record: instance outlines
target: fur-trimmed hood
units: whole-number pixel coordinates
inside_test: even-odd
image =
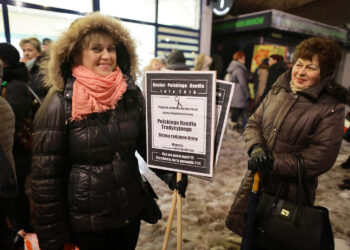
[[[53,87],[58,90],[63,90],[66,78],[70,76],[73,63],[72,52],[78,43],[80,43],[83,37],[92,31],[98,30],[102,30],[108,33],[116,42],[117,63],[124,75],[130,76],[135,82],[138,64],[137,59],[135,44],[128,31],[117,19],[103,15],[99,13],[91,13],[84,17],[78,19],[73,22],[66,32],[64,32],[56,42],[52,46],[49,59],[41,64],[41,68],[44,76],[45,85],[48,87]]]

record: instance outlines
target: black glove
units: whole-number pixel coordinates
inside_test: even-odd
[[[187,174],[182,174],[182,177],[180,181],[178,182],[176,182],[176,177],[177,177],[176,173],[174,173],[172,178],[168,185],[171,190],[177,189],[179,194],[184,198],[186,197],[185,194],[187,188],[188,182],[188,178]]]
[[[188,177],[186,174],[182,174],[182,178],[180,182],[178,183],[176,183],[176,179],[177,173],[164,170],[156,169],[152,169],[156,174],[156,175],[164,181],[168,185],[171,190],[177,189],[180,195],[185,198],[185,194],[188,182]]]
[[[273,157],[271,152],[266,149],[261,145],[255,145],[251,153],[251,158],[248,162],[248,169],[254,172],[258,171],[261,172],[267,172],[273,169]]]

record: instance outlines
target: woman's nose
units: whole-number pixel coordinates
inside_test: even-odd
[[[102,52],[102,56],[101,54],[102,58],[110,58],[111,56],[108,50],[106,49],[105,48]]]
[[[300,68],[298,73],[302,75],[306,74],[305,73],[306,68],[304,67],[301,68],[301,70]]]

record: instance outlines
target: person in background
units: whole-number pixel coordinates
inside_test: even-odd
[[[29,86],[39,98],[39,99],[43,100],[46,95],[48,90],[43,85],[42,77],[40,73],[40,69],[39,66],[42,61],[48,56],[48,50],[42,50],[42,44],[38,39],[34,37],[25,38],[20,41],[20,46],[23,51],[23,57],[21,61],[26,63],[29,73],[29,79],[28,84]],[[35,104],[36,101],[34,96],[32,99]],[[49,44],[49,41],[44,39],[46,43]],[[44,44],[43,47],[44,48]]]
[[[217,79],[221,79],[223,80],[225,75],[225,71],[223,55],[223,45],[221,44],[217,44],[215,48],[214,52],[211,56],[211,57],[213,61],[210,67],[210,70],[213,70],[217,72]]]
[[[166,70],[167,66],[167,62],[166,58],[162,57],[158,57],[151,59],[151,60],[148,65],[144,68],[144,72],[149,71],[161,71]],[[143,96],[145,93],[146,83],[145,74],[142,80],[142,90]]]
[[[194,70],[199,71],[206,71],[210,70],[210,67],[213,61],[211,57],[204,54],[199,54],[196,58],[194,64]]]
[[[138,161],[135,155],[136,150],[146,160],[146,138],[145,105],[141,91],[135,84],[138,61],[134,42],[126,28],[116,19],[97,13],[93,13],[78,19],[64,32],[51,49],[50,59],[46,65],[45,83],[52,87],[37,113],[34,122],[34,136],[32,146],[33,153],[32,162],[32,189],[39,244],[42,250],[62,249],[66,242],[71,242],[78,246],[80,250],[93,249],[135,249],[140,229],[141,214],[146,199],[140,183],[141,176],[138,167]],[[185,195],[187,182],[176,183],[176,173],[164,171],[154,172],[173,189],[177,188],[180,194]],[[116,141],[121,149],[116,149],[110,141]]]
[[[43,73],[40,68],[40,64],[49,59],[49,51],[44,51],[41,55],[37,57],[32,67],[29,72],[29,76],[30,78],[28,84],[29,86],[34,92],[40,100],[42,102],[48,92],[48,88],[45,85],[43,78]],[[34,99],[36,98],[33,98],[34,105],[39,105],[35,103],[39,101]]]
[[[23,52],[23,58],[20,60],[25,63],[29,71],[30,71],[34,64],[36,59],[41,53],[42,52],[41,47],[42,46],[40,41],[36,38],[35,37],[31,37],[29,38],[25,38],[20,41],[20,46]]]
[[[278,77],[288,70],[288,67],[282,56],[277,54],[273,54],[268,57],[268,63],[269,67],[268,72],[268,76],[265,89],[261,97],[261,102],[270,90],[275,81],[279,78]]]
[[[13,147],[15,128],[15,117],[12,109],[8,102],[0,95],[0,205],[0,248],[5,250],[13,248],[13,235],[12,230],[8,227],[7,218],[9,218],[13,210],[15,197],[18,195],[18,191],[16,178],[14,158],[12,153]],[[2,82],[3,68],[1,60],[0,61],[0,82]]]
[[[42,43],[42,52],[49,52],[52,44],[54,42],[49,38],[43,38]]]
[[[244,130],[245,124],[247,120],[249,103],[250,94],[248,85],[248,81],[249,75],[247,70],[245,66],[245,55],[243,51],[238,51],[233,54],[233,59],[228,67],[226,71],[230,78],[230,81],[236,83],[235,86],[231,104],[231,109],[232,111],[231,116],[231,120],[234,124],[232,129],[236,129],[240,132]],[[242,124],[237,123],[240,116],[242,117]]]
[[[268,58],[264,58],[261,63],[256,70],[256,77],[254,77],[254,87],[256,86],[255,106],[257,109],[257,106],[261,103],[262,97],[266,87],[268,76],[268,71],[269,67],[268,62]]]
[[[317,37],[312,37],[301,42],[296,48],[294,56],[294,67],[281,75],[253,115],[248,120],[244,133],[250,159],[248,163],[249,175],[258,171],[263,179],[260,183],[259,191],[274,194],[282,181],[287,184],[280,194],[282,199],[297,202],[297,182],[293,181],[297,178],[298,173],[297,168],[298,156],[304,160],[306,187],[310,195],[310,200],[303,194],[301,204],[309,205],[314,203],[319,176],[331,169],[338,155],[343,135],[344,121],[344,103],[346,99],[346,89],[334,82],[333,75],[341,59],[341,49],[339,45],[329,38]],[[245,198],[241,197],[239,203],[237,200],[237,207]],[[253,249],[261,249],[257,247]]]
[[[30,171],[30,150],[23,140],[24,128],[24,124],[29,112],[32,100],[27,86],[28,76],[28,72],[25,64],[19,61],[20,55],[16,48],[12,45],[8,43],[0,43],[0,59],[4,65],[1,94],[11,106],[15,115],[15,132],[13,149],[13,153],[15,164],[19,195],[15,198],[14,214],[12,222],[16,230],[24,229],[27,233],[33,231],[30,219],[30,207],[28,198],[25,192],[25,186],[26,178]]]
[[[172,70],[190,70],[190,69],[186,64],[186,59],[184,55],[183,51],[179,50],[173,50],[168,56],[168,64],[167,69]]]
[[[153,58],[145,68],[145,71],[159,71],[165,69],[167,66],[167,62],[165,58],[163,57],[155,57],[157,58]]]

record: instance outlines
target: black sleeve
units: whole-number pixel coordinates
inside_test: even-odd
[[[56,91],[47,98],[38,111],[34,121],[34,133],[32,145],[32,191],[36,221],[38,226],[37,233],[41,249],[56,249],[62,247],[64,243],[69,241],[70,236],[70,232],[67,202],[67,174],[69,166],[66,152],[67,142],[65,135],[64,111],[63,104]]]

